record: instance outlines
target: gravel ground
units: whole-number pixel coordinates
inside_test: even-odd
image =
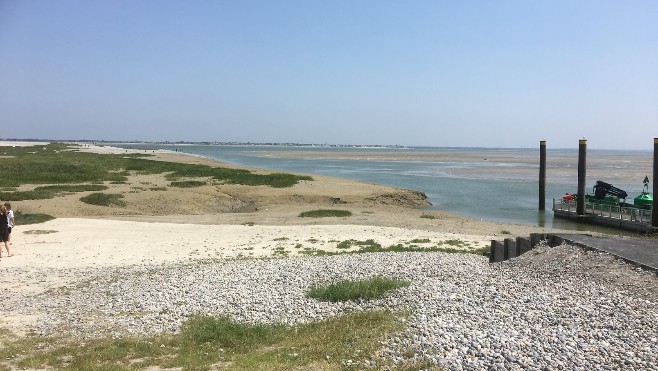
[[[292,324],[318,320],[351,311],[374,309],[410,310],[406,330],[383,340],[380,356],[398,363],[427,358],[449,370],[609,370],[616,369],[645,370],[658,368],[658,279],[655,274],[639,270],[603,253],[589,252],[570,246],[540,247],[518,258],[490,265],[485,257],[466,254],[429,253],[391,253],[253,260],[242,260],[88,270],[71,270],[65,273],[75,284],[20,296],[6,289],[0,295],[0,311],[10,318],[33,319],[22,323],[34,333],[49,335],[63,332],[85,338],[110,334],[118,336],[176,331],[191,314],[227,315],[239,321],[258,323],[280,322]],[[325,303],[305,298],[309,285],[348,279],[364,279],[375,275],[409,280],[412,284],[382,299],[366,302]],[[21,276],[20,268],[2,268],[2,275]],[[379,360],[375,358],[353,361],[374,366]],[[64,274],[49,270],[31,274]]]

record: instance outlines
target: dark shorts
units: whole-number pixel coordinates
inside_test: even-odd
[[[12,228],[13,227],[8,227],[8,234],[11,234]]]
[[[9,235],[8,231],[0,231],[0,242],[7,242],[8,240]]]

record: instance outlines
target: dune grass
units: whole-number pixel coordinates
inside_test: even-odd
[[[80,341],[75,339],[34,337],[15,338],[6,333],[0,333],[0,368],[15,369],[102,370],[141,370],[149,368],[159,369],[204,370],[214,369],[231,370],[288,370],[293,369],[342,370],[356,370],[365,369],[365,360],[383,367],[388,367],[376,354],[386,336],[403,329],[402,314],[385,311],[352,312],[336,318],[294,326],[276,324],[262,325],[241,324],[224,317],[193,316],[183,325],[180,333],[155,336],[116,338],[109,337],[93,340]],[[406,369],[420,369],[432,366],[429,362],[410,364]]]
[[[120,194],[92,193],[86,196],[80,198],[80,202],[81,201],[88,204],[102,206],[119,206],[121,207],[126,205],[125,201],[121,200],[124,195]]]
[[[55,217],[47,214],[33,213],[24,213],[17,211],[14,212],[15,219],[17,224],[24,225],[36,224],[43,223],[55,219]]]
[[[299,214],[299,217],[313,217],[317,218],[326,217],[347,217],[352,216],[351,212],[347,210],[327,209],[319,209],[317,210],[307,211]]]
[[[29,191],[20,191],[0,192],[0,199],[5,200],[19,201],[26,200],[33,200],[50,199],[60,195],[82,192],[89,191],[100,191],[108,189],[108,186],[97,184],[77,184],[75,185],[59,185],[39,186]]]
[[[186,181],[175,181],[170,183],[170,186],[174,187],[183,188],[191,188],[203,186],[209,184],[205,181],[188,180]]]
[[[388,292],[399,288],[408,286],[410,283],[406,281],[381,277],[374,277],[369,279],[357,281],[345,280],[333,284],[312,286],[307,293],[308,297],[317,299],[322,301],[337,302],[343,301],[366,300],[376,299],[385,296]]]

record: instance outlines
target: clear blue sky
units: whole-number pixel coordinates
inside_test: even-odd
[[[544,138],[550,147],[577,147],[579,138],[586,137],[590,148],[650,149],[658,132],[658,1],[526,1],[385,1],[246,0],[234,1],[101,0],[0,0],[0,138],[279,142],[507,147],[534,147]]]

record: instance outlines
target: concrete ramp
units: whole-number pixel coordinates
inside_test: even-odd
[[[492,240],[489,256],[491,263],[504,261],[520,255],[536,247],[542,241],[547,241],[548,246],[558,246],[564,243],[581,247],[587,250],[599,251],[608,253],[638,267],[658,273],[658,238],[650,238],[614,237],[610,236],[600,237],[584,234],[533,234],[528,238],[507,239],[502,242]]]

